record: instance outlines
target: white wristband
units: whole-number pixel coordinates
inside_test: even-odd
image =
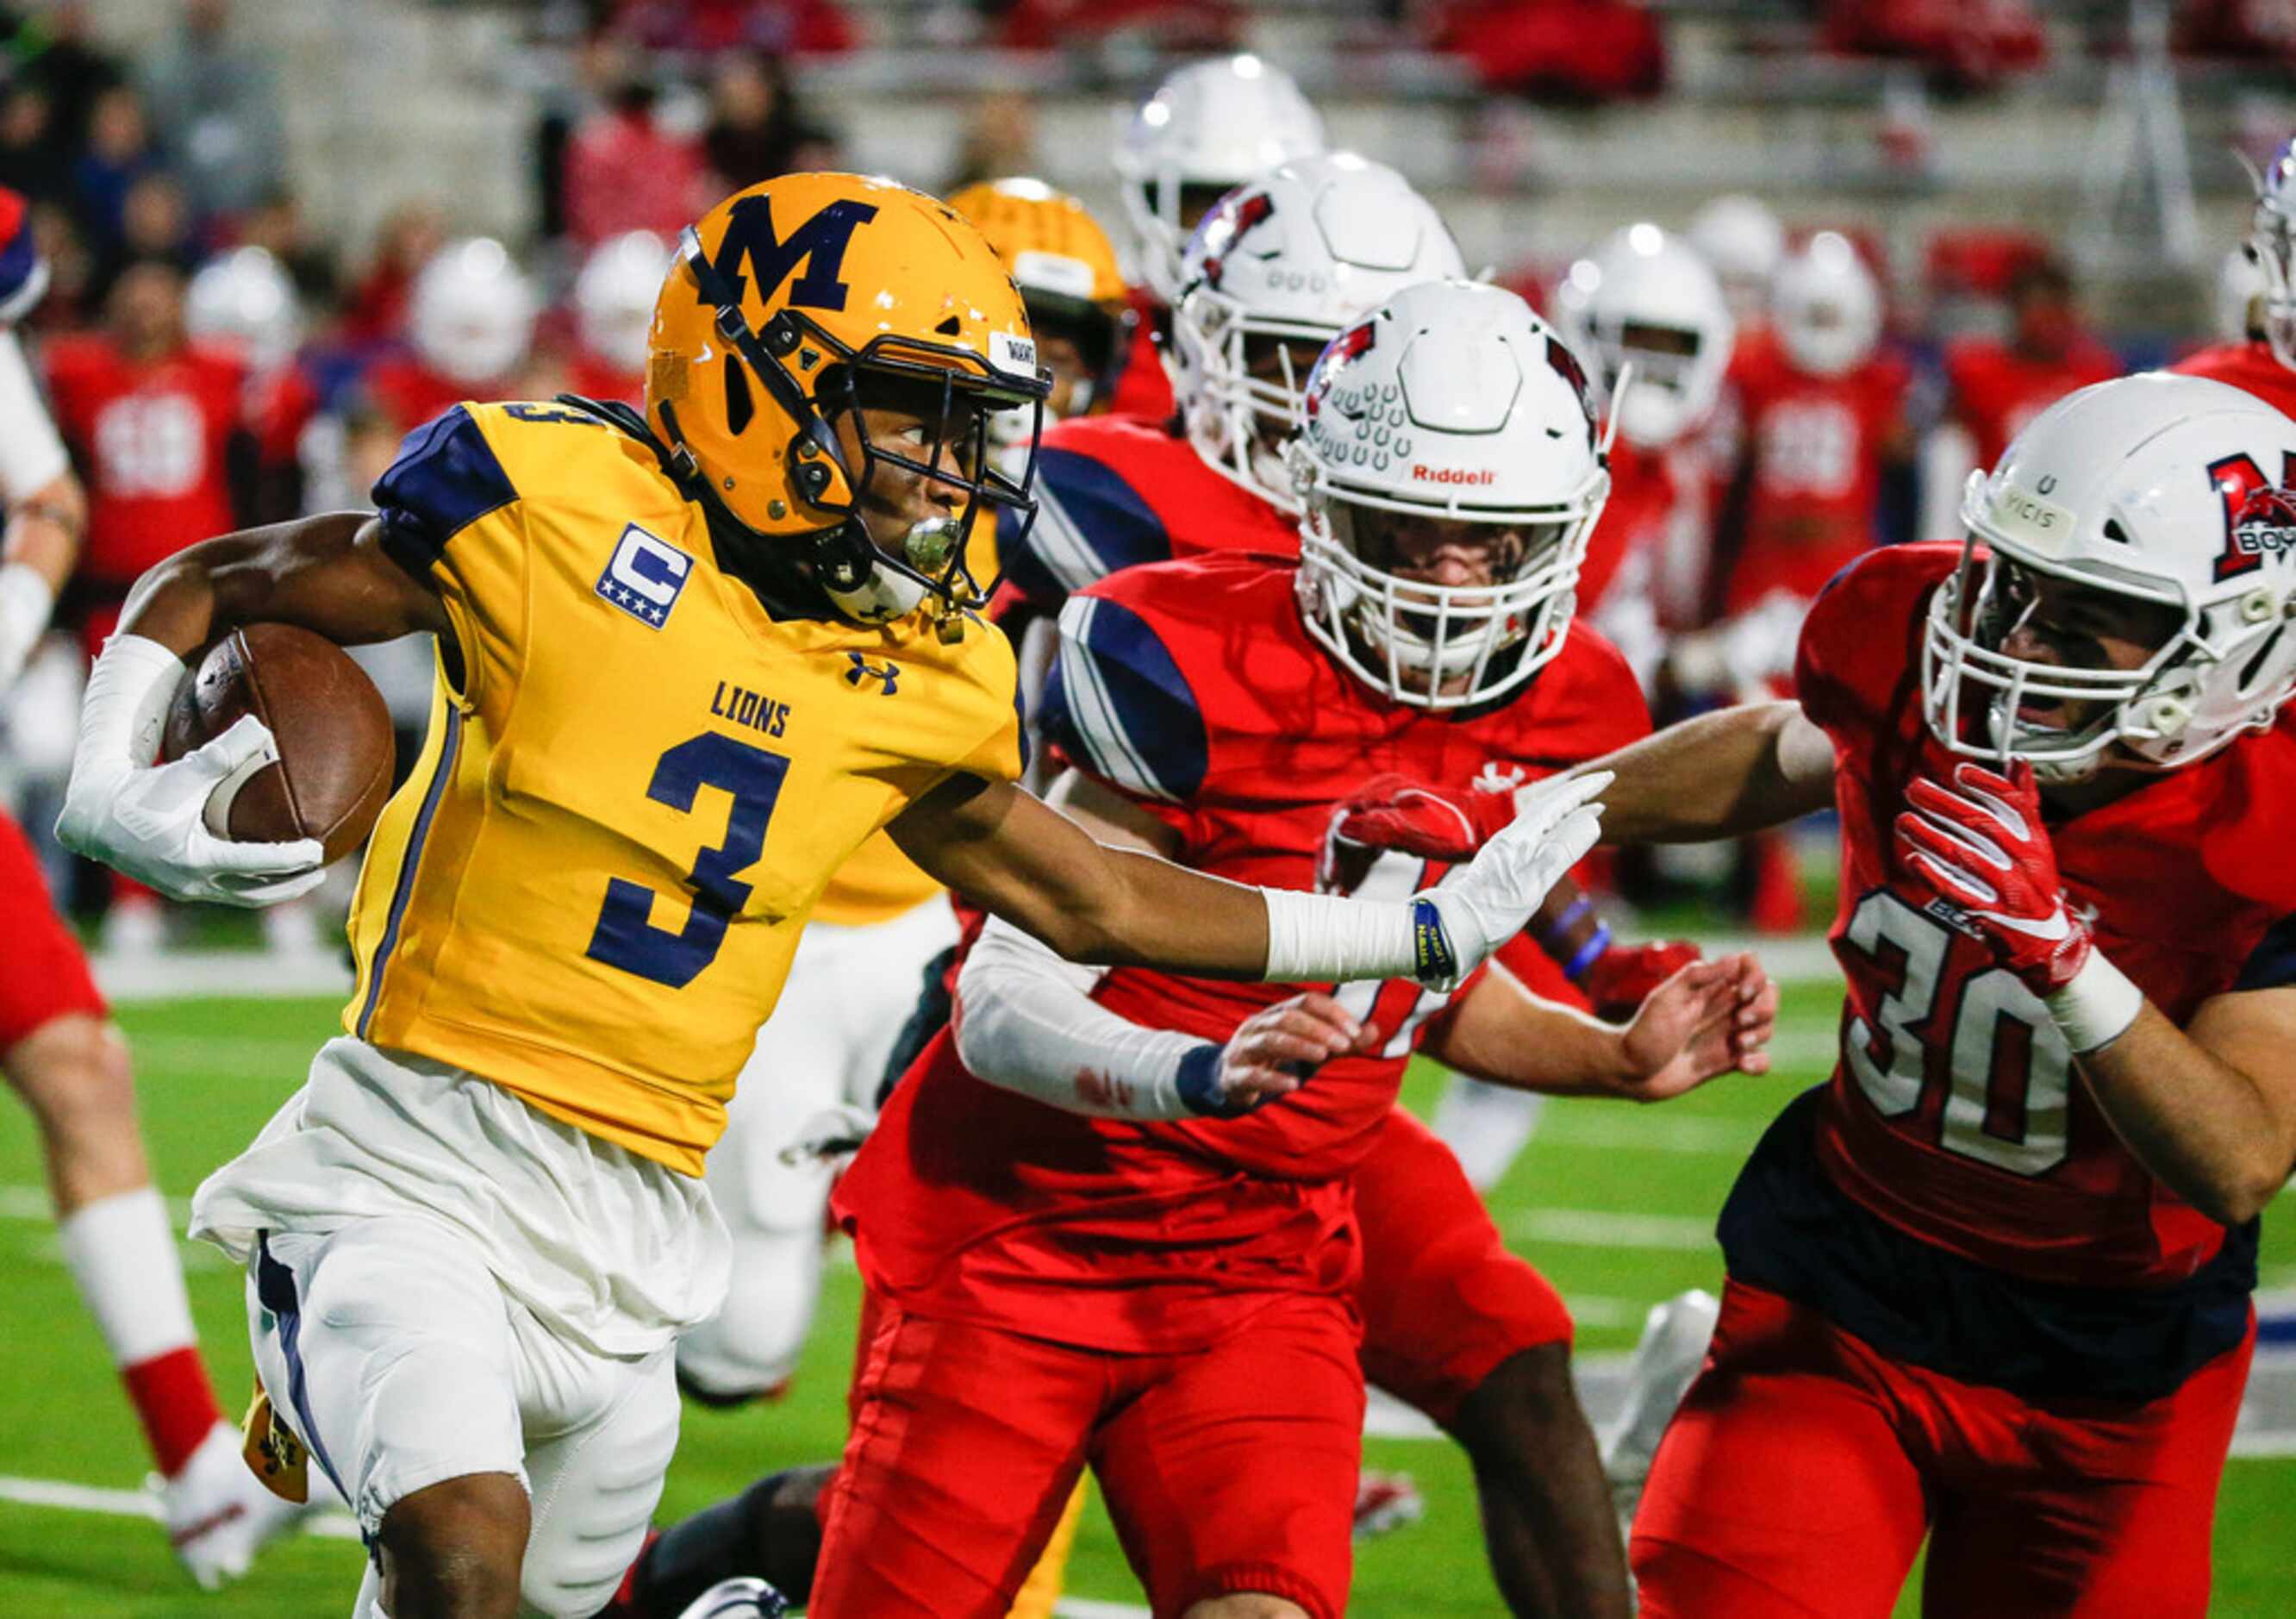
[[[45,577],[30,564],[20,561],[0,565],[0,689],[12,683],[47,625],[56,595]]]
[[[1416,903],[1412,900],[1375,900],[1264,887],[1261,892],[1267,911],[1268,949],[1263,980],[1275,982],[1318,983],[1418,976]]]
[[[2134,1023],[2144,1003],[2144,994],[2100,950],[2092,949],[2088,959],[2068,985],[2046,998],[2044,1001],[2076,1056],[2087,1055],[2115,1041]]]
[[[189,672],[183,659],[159,643],[134,634],[118,633],[110,637],[90,671],[83,701],[81,749],[84,756],[95,747],[102,764],[144,768],[157,762],[166,717],[178,689]]]

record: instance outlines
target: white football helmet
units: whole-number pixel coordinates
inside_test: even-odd
[[[672,258],[668,242],[648,231],[632,231],[606,240],[591,252],[576,281],[572,295],[578,337],[583,348],[621,372],[638,373],[646,368],[651,318]]]
[[[474,384],[500,379],[525,358],[537,313],[532,286],[502,243],[490,238],[469,238],[452,242],[432,257],[417,275],[410,298],[410,335],[419,356],[431,369],[456,382]]]
[[[2290,137],[2258,179],[2258,197],[2250,242],[2264,280],[2263,326],[2272,351],[2282,365],[2296,370],[2296,137]]]
[[[291,280],[273,255],[262,248],[250,246],[230,251],[210,259],[192,278],[186,290],[184,316],[187,330],[196,338],[220,339],[240,345],[252,370],[269,373],[290,361],[302,340],[302,325],[299,300]]]
[[[1715,272],[1688,243],[1650,223],[1639,223],[1616,232],[1590,255],[1574,263],[1554,292],[1553,315],[1572,348],[1595,367],[1602,399],[1616,415],[1620,431],[1638,448],[1661,449],[1702,422],[1718,400],[1734,341],[1735,326]],[[1623,398],[1616,397],[1620,374],[1631,364],[1633,381]]]
[[[1873,353],[1881,335],[1882,318],[1880,289],[1859,252],[1845,236],[1824,231],[1783,261],[1773,281],[1771,309],[1781,343],[1794,366],[1817,376],[1835,376],[1852,371]]]
[[[1610,488],[1585,370],[1559,336],[1514,293],[1487,284],[1451,279],[1403,289],[1326,348],[1306,385],[1303,427],[1287,456],[1304,497],[1299,592],[1307,629],[1344,666],[1393,702],[1438,711],[1488,702],[1525,682],[1560,651],[1573,612],[1577,574]],[[1394,522],[1376,514],[1484,524],[1519,535],[1519,552],[1490,584],[1450,587],[1406,579],[1395,570],[1387,538]]]
[[[1183,188],[1230,189],[1287,160],[1319,153],[1326,148],[1322,119],[1287,72],[1255,55],[1242,54],[1189,64],[1171,73],[1136,113],[1115,151],[1115,164],[1125,212],[1134,235],[1137,277],[1167,307],[1176,303],[1181,284],[1181,259],[1190,232],[1183,221]]]
[[[1173,324],[1176,399],[1190,440],[1205,460],[1223,474],[1290,513],[1300,509],[1279,442],[1295,428],[1308,362],[1293,363],[1287,343],[1323,345],[1406,285],[1466,274],[1457,246],[1432,207],[1390,168],[1341,152],[1288,162],[1222,198],[1189,242]]]
[[[2247,728],[2267,727],[2296,686],[2296,423],[2243,390],[2209,380],[2152,372],[2087,387],[2051,405],[2022,431],[1991,473],[1972,474],[1962,507],[1969,535],[1960,568],[1932,597],[1922,663],[1926,717],[1933,734],[1955,752],[1998,761],[2024,757],[2045,780],[2082,780],[2115,745],[2157,768],[2202,760]],[[2127,671],[2070,667],[2005,654],[2003,641],[2031,599],[2028,573],[2043,573],[2113,595],[2175,608],[2182,622],[2143,666]],[[2018,717],[2026,702],[2097,704],[2103,712],[2075,730],[2043,727]]]
[[[1713,198],[1694,214],[1685,234],[1689,244],[1709,262],[1721,282],[1734,319],[1743,322],[1759,316],[1769,302],[1771,281],[1786,251],[1787,234],[1778,217],[1760,200],[1740,193]]]

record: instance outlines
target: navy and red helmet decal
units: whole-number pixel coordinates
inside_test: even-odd
[[[2219,583],[2260,568],[2267,555],[2296,551],[2296,453],[2284,453],[2280,480],[2276,486],[2250,456],[2242,452],[2210,463],[2206,471],[2221,499],[2225,521],[2225,548],[2215,563],[2213,577]]]
[[[1321,395],[1329,389],[1333,372],[1374,348],[1376,336],[1375,318],[1365,318],[1332,339],[1316,362],[1304,399],[1304,412],[1310,419],[1319,415]]]
[[[1205,284],[1218,289],[1223,279],[1226,258],[1246,234],[1272,217],[1276,210],[1273,198],[1265,190],[1254,190],[1223,201],[1201,226],[1206,233],[1208,251],[1202,261],[1201,276]]]

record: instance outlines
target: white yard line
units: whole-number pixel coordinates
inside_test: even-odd
[[[1683,1252],[1709,1252],[1716,1250],[1712,1216],[1677,1216],[1563,1208],[1532,1208],[1508,1215],[1505,1227],[1509,1237],[1524,1243],[1620,1249],[1637,1249]]]
[[[49,1191],[45,1187],[35,1185],[0,1185],[0,1221],[50,1223],[54,1216]],[[189,1198],[171,1198],[168,1200],[168,1216],[180,1229],[187,1226],[190,1214]]]
[[[125,1003],[201,997],[270,999],[340,995],[348,992],[352,980],[337,950],[331,947],[315,953],[280,956],[256,950],[189,950],[125,957],[99,952],[90,958],[99,987],[109,999]]]
[[[1599,1107],[1555,1107],[1544,1113],[1533,1141],[1567,1146],[1744,1159],[1760,1138],[1761,1125],[1698,1118],[1670,1119],[1660,1110],[1603,1105]]]
[[[41,1479],[0,1476],[0,1500],[23,1505],[88,1512],[108,1516],[159,1519],[162,1510],[157,1495],[144,1491],[110,1489]],[[324,1538],[357,1541],[361,1537],[356,1522],[346,1510],[324,1508],[303,1517],[298,1532]]]

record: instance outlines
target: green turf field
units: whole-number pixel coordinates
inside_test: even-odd
[[[1574,1302],[1589,1352],[1626,1348],[1646,1304],[1685,1286],[1718,1281],[1718,1256],[1699,1239],[1741,1157],[1775,1108],[1826,1067],[1835,1000],[1816,987],[1792,994],[1781,1043],[1785,1078],[1719,1083],[1685,1101],[1646,1111],[1587,1102],[1554,1105],[1540,1138],[1495,1199],[1501,1221]],[[26,1115],[11,1108],[0,1119],[0,1265],[8,1305],[0,1352],[0,1475],[128,1490],[144,1475],[145,1455],[93,1327],[80,1312],[42,1212],[37,1148]],[[273,1549],[250,1581],[223,1597],[203,1597],[180,1578],[155,1524],[124,1517],[0,1501],[0,1615],[150,1618],[208,1614],[315,1616],[347,1614],[360,1569],[357,1545],[308,1538]],[[120,1015],[135,1048],[145,1127],[164,1188],[178,1197],[243,1143],[298,1082],[309,1053],[332,1029],[332,1002],[208,1002],[126,1007]],[[764,1471],[833,1455],[842,1441],[841,1397],[857,1283],[849,1265],[834,1270],[822,1330],[797,1387],[780,1405],[732,1414],[692,1409],[664,1506],[673,1515],[701,1506]],[[1426,1519],[1361,1549],[1353,1612],[1377,1619],[1499,1613],[1481,1558],[1467,1468],[1447,1443],[1373,1441],[1367,1465],[1411,1471],[1428,1498]],[[2232,1463],[2219,1524],[2217,1615],[2243,1619],[2284,1615],[2296,1607],[2288,1524],[2296,1519],[2296,1460],[2241,1461]],[[185,1246],[195,1311],[224,1401],[235,1412],[248,1382],[240,1277],[208,1250]],[[1076,1595],[1115,1602],[1137,1598],[1108,1525],[1095,1516],[1082,1531],[1070,1584]],[[2296,1242],[2284,1223],[2265,1237],[2267,1282],[2296,1282]],[[1569,1212],[1656,1216],[1641,1223],[1572,1220]],[[1414,1103],[1432,1095],[1423,1073],[1414,1082]],[[1612,1246],[1621,1232],[1650,1245]]]

